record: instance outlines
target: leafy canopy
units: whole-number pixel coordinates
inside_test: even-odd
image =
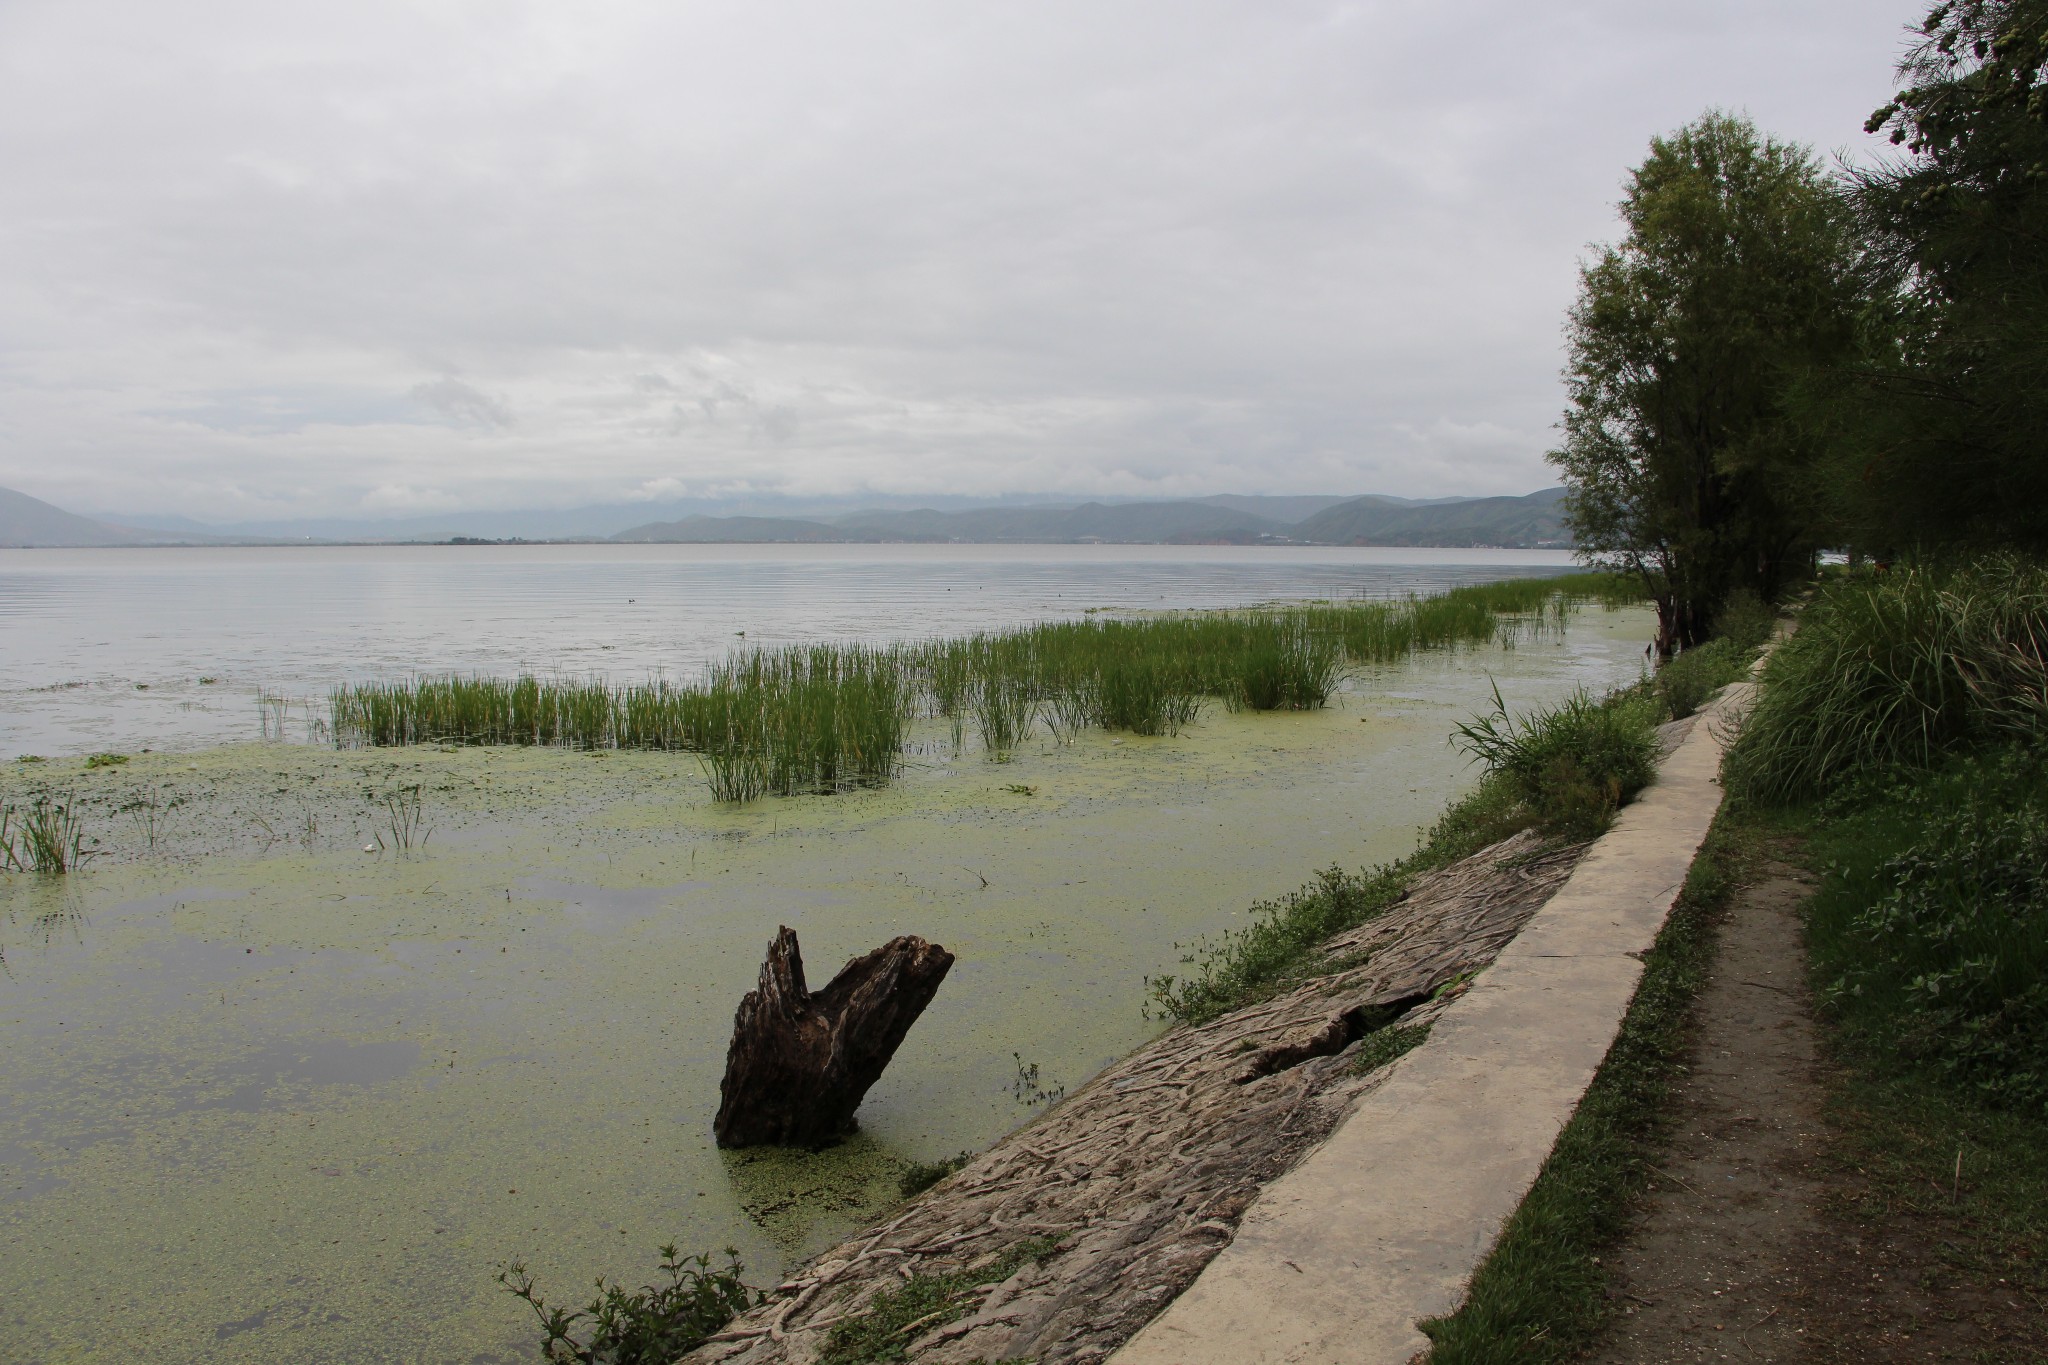
[[[1842,352],[1853,336],[1853,253],[1839,194],[1807,149],[1763,136],[1745,119],[1713,112],[1651,145],[1651,155],[1631,176],[1620,209],[1627,234],[1581,269],[1581,292],[1568,320],[1567,408],[1562,446],[1549,456],[1569,488],[1567,515],[1583,554],[1597,563],[1638,574],[1658,603],[1665,651],[1704,640],[1721,605],[1736,588],[1773,598],[1787,575],[1802,571],[1823,539],[1827,503],[1815,442],[1790,418],[1784,401],[1791,377]]]

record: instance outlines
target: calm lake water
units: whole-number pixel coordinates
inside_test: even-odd
[[[351,751],[259,739],[259,687],[319,699],[332,681],[433,669],[684,674],[739,641],[915,637],[1110,608],[1201,607],[1305,596],[1385,595],[1562,568],[1562,556],[1398,551],[999,547],[741,549],[536,547],[0,554],[0,749],[51,754],[42,764],[0,763],[0,804],[63,795],[107,854],[67,877],[0,874],[0,1310],[7,1361],[532,1361],[537,1332],[490,1274],[517,1256],[565,1303],[597,1275],[643,1284],[658,1243],[738,1248],[760,1284],[888,1208],[905,1165],[987,1145],[1043,1108],[1018,1077],[1072,1089],[1162,1026],[1143,1012],[1146,977],[1181,970],[1182,953],[1325,867],[1394,859],[1475,776],[1446,736],[1498,692],[1518,711],[1635,678],[1651,614],[1589,609],[1557,628],[1353,671],[1325,710],[1255,716],[1212,706],[1179,737],[1037,735],[1004,764],[921,720],[903,777],[888,789],[718,805],[689,754],[434,747]],[[959,954],[952,974],[860,1111],[861,1134],[826,1153],[717,1152],[709,1135],[733,1013],[779,924],[798,930],[815,981],[896,933],[922,933]],[[431,837],[406,854],[387,838],[390,794],[416,793]],[[89,768],[81,754],[118,747],[133,758]]]
[[[687,675],[735,646],[827,638],[884,641],[971,632],[1102,609],[1214,608],[1287,598],[1392,596],[1505,577],[1568,571],[1570,556],[1558,551],[1126,546],[422,546],[0,551],[0,755],[196,747],[260,734],[256,693],[269,690],[322,708],[328,687],[343,681],[443,670],[503,674],[520,670],[629,679]]]

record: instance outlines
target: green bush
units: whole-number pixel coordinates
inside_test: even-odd
[[[1653,689],[1671,719],[1680,719],[1694,714],[1705,701],[1723,687],[1748,675],[1752,650],[1730,639],[1716,639],[1706,644],[1684,651],[1664,663],[1655,675]]]
[[[1603,830],[1614,811],[1654,778],[1657,759],[1656,726],[1663,716],[1658,700],[1637,688],[1598,700],[1582,690],[1554,708],[1517,718],[1509,715],[1496,686],[1493,713],[1458,725],[1455,738],[1492,773],[1502,776],[1545,828],[1568,837],[1591,837]]]
[[[1726,641],[1739,650],[1755,650],[1767,643],[1775,631],[1777,623],[1777,610],[1748,590],[1739,590],[1729,596],[1714,619],[1714,634],[1717,640]]]
[[[1825,999],[1870,1041],[1997,1106],[2048,1113],[2048,778],[2042,777],[2045,751],[2031,744],[1955,760],[1939,774],[1863,785],[1829,807],[1820,841],[1827,875],[1812,912],[1814,952]]]
[[[1763,675],[1763,691],[1727,761],[1730,789],[1756,800],[1782,803],[1818,796],[1861,772],[1930,768],[1948,753],[2004,735],[2037,733],[2048,727],[2048,569],[2015,557],[1996,557],[1954,570],[1908,567],[1846,578],[1825,586],[1805,613],[1799,630],[1773,653]]]

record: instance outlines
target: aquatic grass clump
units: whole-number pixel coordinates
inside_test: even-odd
[[[43,795],[33,800],[25,812],[10,804],[0,805],[0,869],[61,875],[77,869],[101,853],[96,841],[86,837],[84,819],[77,809],[75,798],[67,797],[60,801]]]
[[[1603,831],[1614,812],[1655,776],[1657,758],[1656,727],[1665,717],[1655,697],[1635,688],[1597,700],[1582,689],[1557,706],[1517,718],[1509,714],[1495,684],[1493,712],[1457,725],[1453,740],[1505,782],[1554,833],[1587,839]]]
[[[1790,802],[1822,794],[1857,774],[1900,768],[1927,770],[1949,753],[2006,736],[2026,736],[2048,731],[2048,567],[2016,557],[1998,556],[1955,569],[1902,566],[1883,574],[1859,574],[1824,586],[1803,614],[1800,629],[1774,651],[1763,673],[1761,694],[1727,760],[1730,789],[1763,802]]]
[[[1343,644],[1330,633],[1314,630],[1305,620],[1288,619],[1250,639],[1236,660],[1230,688],[1225,693],[1225,702],[1232,710],[1308,710],[1323,707],[1336,687],[1344,659]]]
[[[978,730],[988,757],[995,761],[1007,761],[1016,747],[1031,736],[1037,714],[1037,707],[1029,680],[1012,675],[996,675],[983,680],[975,690],[972,706]]]

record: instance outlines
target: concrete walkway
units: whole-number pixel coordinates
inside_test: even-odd
[[[1641,959],[1666,919],[1722,799],[1717,777],[1725,733],[1750,694],[1743,684],[1722,694],[1554,897],[1437,1023],[1427,1043],[1405,1057],[1325,1144],[1267,1189],[1245,1215],[1234,1240],[1172,1305],[1111,1358],[1118,1365],[1276,1365],[1280,1362],[1351,1362],[1402,1365],[1430,1345],[1415,1323],[1456,1309],[1474,1272],[1525,1195],[1616,1036],[1643,969]]]

